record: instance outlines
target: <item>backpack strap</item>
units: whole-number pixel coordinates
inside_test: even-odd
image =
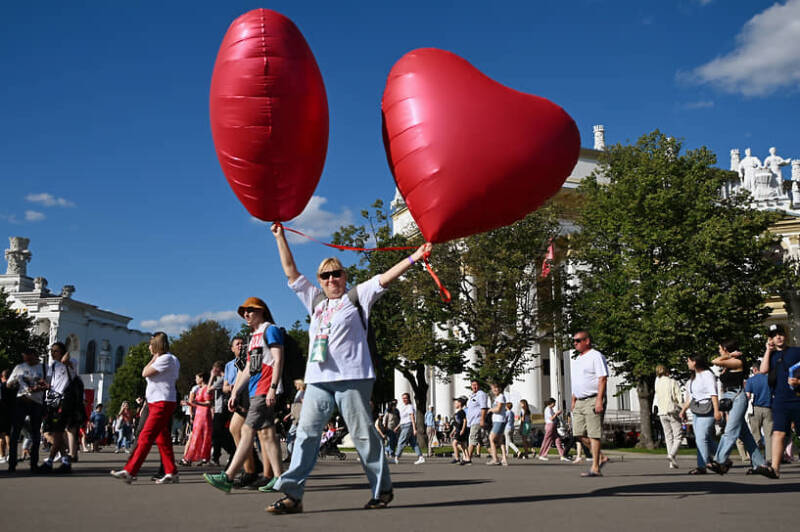
[[[350,301],[357,310],[363,327],[367,331],[367,323],[364,314],[363,308],[358,298],[357,285],[351,288],[347,293],[347,296]]]
[[[311,312],[312,316],[316,308],[322,301],[326,299],[326,297],[322,291],[318,291],[312,300]]]

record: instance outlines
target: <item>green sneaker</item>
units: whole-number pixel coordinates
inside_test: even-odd
[[[209,474],[207,473],[203,475],[203,478],[212,486],[227,493],[230,493],[233,483],[231,480],[229,480],[225,472],[222,472],[218,474]]]
[[[268,493],[275,492],[274,486],[276,483],[279,477],[276,476],[271,479],[266,485],[259,487],[258,491]]]

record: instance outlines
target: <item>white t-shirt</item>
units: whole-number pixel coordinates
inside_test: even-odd
[[[579,399],[590,397],[598,393],[599,377],[608,377],[608,369],[605,357],[598,351],[594,349],[590,350],[571,360],[571,379],[572,395]]]
[[[554,423],[553,418],[555,415],[555,411],[553,407],[551,406],[546,406],[544,412],[544,417],[545,423],[546,425]]]
[[[176,402],[177,398],[175,384],[179,376],[180,364],[179,359],[170,353],[166,353],[159,356],[151,366],[151,368],[159,372],[146,378],[147,383],[146,392],[146,399],[148,403],[160,402],[161,401]]]
[[[43,404],[44,395],[42,391],[31,392],[29,388],[33,386],[40,380],[44,378],[43,366],[39,363],[31,366],[24,362],[16,365],[8,379],[8,384],[18,386],[17,397],[26,397],[39,404]]]
[[[407,424],[412,422],[412,417],[416,411],[415,406],[411,403],[407,404],[399,404],[398,409],[400,413],[400,425]]]
[[[717,396],[716,376],[709,370],[704,370],[697,374],[693,380],[690,380],[688,386],[690,390],[691,397],[697,401],[709,400],[711,396]]]
[[[505,406],[506,400],[504,394],[500,393],[494,398],[493,408],[500,404],[500,412],[492,412],[492,423],[505,422],[506,418],[505,413]]]
[[[50,390],[59,396],[62,396],[72,378],[76,375],[74,369],[70,370],[67,366],[59,361],[54,360],[50,365],[47,377],[48,382],[50,385]]]
[[[481,411],[488,408],[488,396],[484,391],[480,390],[471,394],[468,399],[467,406],[467,421],[469,428],[481,422]]]
[[[327,357],[324,362],[308,362],[305,375],[305,383],[316,383],[358,379],[374,379],[375,375],[367,342],[367,334],[356,307],[350,301],[346,293],[339,299],[327,301],[328,308],[338,308],[331,317]],[[313,285],[305,276],[301,276],[289,285],[302,302],[311,317],[309,332],[309,352],[312,352],[314,339],[320,329],[320,317],[326,305],[326,300],[321,301],[315,309],[311,308],[315,296],[321,292],[319,288]],[[364,319],[368,321],[371,307],[384,290],[379,281],[380,275],[357,285],[358,299],[364,313]]]

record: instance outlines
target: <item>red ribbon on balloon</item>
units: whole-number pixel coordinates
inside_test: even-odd
[[[353,251],[391,251],[414,250],[418,248],[411,246],[381,247],[369,248],[341,245],[324,242],[293,228],[287,227],[280,222],[276,222],[277,225],[288,231],[331,248]],[[443,302],[448,303],[451,301],[451,295],[439,278],[428,261],[432,253],[428,252],[422,258],[427,271],[430,275],[437,286],[441,298]]]

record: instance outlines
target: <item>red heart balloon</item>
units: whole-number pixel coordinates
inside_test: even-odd
[[[574,120],[560,107],[547,99],[515,91],[489,78],[459,56],[443,50],[428,48],[408,52],[391,69],[382,100],[384,145],[395,181],[424,237],[431,242],[443,242],[511,224],[537,208],[559,190],[577,162],[580,149],[580,136]]]
[[[305,39],[293,22],[275,11],[258,8],[237,18],[230,26],[223,40],[216,61],[210,87],[210,117],[212,134],[220,164],[233,191],[251,215],[265,221],[287,221],[300,214],[312,196],[322,172],[327,148],[329,123],[326,92],[317,63]]]

